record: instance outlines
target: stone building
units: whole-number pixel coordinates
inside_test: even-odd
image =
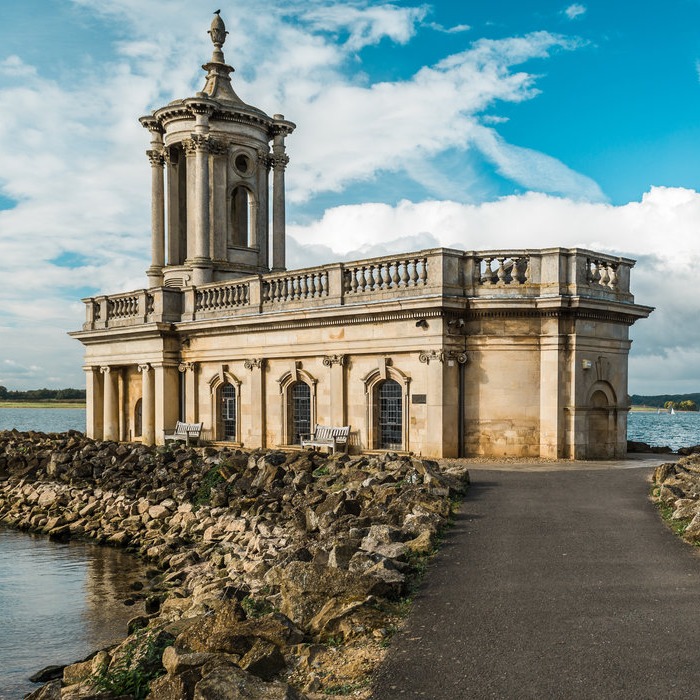
[[[152,258],[146,289],[85,299],[87,318],[82,330],[71,334],[84,344],[87,382],[87,432],[91,437],[161,443],[178,420],[203,423],[203,437],[253,448],[299,445],[299,436],[316,425],[351,425],[351,449],[408,451],[432,457],[470,455],[599,458],[621,457],[626,451],[628,327],[652,309],[635,304],[629,287],[633,260],[577,249],[463,251],[436,249],[288,271],[285,265],[285,139],[296,126],[278,113],[272,117],[242,101],[234,91],[222,50],[227,31],[217,14],[209,31],[215,47],[202,92],[162,107],[139,121],[150,133],[149,157],[152,174]]]

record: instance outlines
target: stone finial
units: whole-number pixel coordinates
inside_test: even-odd
[[[228,32],[226,29],[224,21],[220,16],[220,10],[218,10],[213,14],[215,15],[208,33],[215,47],[211,61],[215,63],[224,63],[224,55],[222,49],[222,47],[225,42]]]

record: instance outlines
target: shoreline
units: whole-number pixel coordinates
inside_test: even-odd
[[[86,403],[54,402],[11,402],[13,401],[4,402],[0,401],[0,409],[19,409],[23,408],[32,409],[43,409],[47,408],[68,409],[86,409]]]
[[[273,688],[288,688],[289,698],[325,698],[341,695],[352,685],[356,697],[367,697],[373,671],[385,654],[386,643],[406,612],[410,593],[433,552],[469,477],[464,468],[442,473],[435,463],[392,454],[330,457],[310,452],[255,451],[172,446],[168,449],[121,443],[96,443],[78,433],[56,436],[0,432],[0,522],[14,528],[46,533],[56,541],[72,537],[125,547],[162,572],[143,591],[147,615],[131,621],[128,637],[114,649],[102,650],[88,660],[66,666],[49,683],[77,698],[94,694],[95,679],[116,672],[134,645],[150,645],[158,650],[156,665],[162,675],[151,683],[151,698],[167,700],[174,685],[197,676],[203,684],[225,675],[229,683],[243,680],[263,698]]]

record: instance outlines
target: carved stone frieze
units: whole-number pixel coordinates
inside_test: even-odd
[[[332,367],[335,363],[341,366],[345,366],[347,357],[345,354],[333,354],[335,355],[324,356],[323,361],[323,366]]]

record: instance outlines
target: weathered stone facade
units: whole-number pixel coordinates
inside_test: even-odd
[[[152,260],[148,289],[85,300],[88,315],[82,330],[72,334],[86,346],[89,437],[160,442],[176,421],[203,422],[205,438],[250,447],[292,446],[316,424],[350,425],[352,450],[392,449],[436,457],[466,455],[613,458],[626,451],[628,327],[652,308],[635,304],[630,289],[630,271],[635,261],[579,249],[468,251],[437,249],[285,272],[284,173],[288,161],[283,141],[296,125],[244,104],[232,89],[221,49],[226,30],[217,16],[211,32],[215,47],[203,93],[170,104],[141,119],[152,135],[148,154],[153,170]],[[272,198],[267,194],[272,169]],[[272,236],[267,228],[272,209]]]

